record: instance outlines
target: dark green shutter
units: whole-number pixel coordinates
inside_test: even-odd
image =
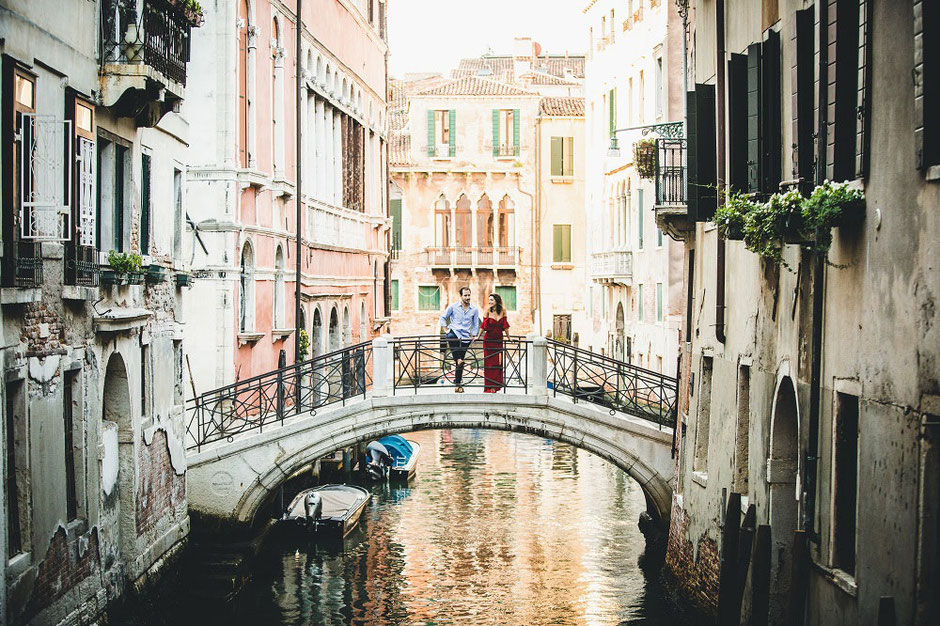
[[[149,255],[150,241],[151,193],[151,156],[147,154],[142,154],[141,185],[141,207],[140,230],[140,254],[145,255]]]
[[[729,183],[732,188],[739,191],[746,189],[748,180],[747,105],[748,101],[747,82],[747,55],[732,54],[728,63],[728,78],[729,104],[728,108],[729,146]]]
[[[563,161],[562,157],[563,151],[563,139],[560,137],[551,137],[551,176],[563,176]]]
[[[696,221],[708,221],[714,213],[717,200],[717,157],[715,105],[715,85],[698,84],[693,92],[687,93],[688,117],[688,200],[689,216]]]
[[[513,136],[514,156],[520,156],[520,121],[521,117],[519,109],[513,109]]]
[[[858,84],[856,140],[856,177],[863,178],[867,176],[868,172],[870,145],[870,124],[871,54],[870,35],[872,7],[872,0],[859,0]],[[935,37],[938,33],[934,33],[928,36]]]
[[[427,114],[428,126],[428,143],[427,147],[428,155],[432,157],[436,155],[436,151],[435,114],[435,110],[428,110]]]
[[[813,131],[814,125],[813,101],[814,93],[814,8],[797,11],[793,29],[793,48],[795,52],[791,72],[791,85],[794,104],[792,122],[793,148],[793,178],[802,179],[802,188],[806,192],[813,181],[814,153]]]
[[[747,132],[747,181],[746,192],[758,192],[761,186],[760,165],[761,148],[760,143],[760,81],[761,71],[760,44],[753,44],[748,47],[747,60],[747,120],[746,124]]]
[[[761,177],[761,190],[767,194],[777,192],[781,178],[781,151],[782,145],[781,110],[781,63],[780,36],[777,31],[769,30],[761,48],[761,78],[760,97],[761,103],[760,122],[761,126],[760,137],[761,162],[759,169]]]
[[[456,153],[456,109],[450,109],[449,112],[449,156],[454,157]]]
[[[389,201],[390,211],[390,215],[392,218],[392,250],[401,250],[402,246],[402,214],[401,209],[402,199],[394,199]]]
[[[638,225],[637,223],[638,241],[638,248],[643,250],[644,244],[644,194],[643,189],[637,189]]]
[[[395,311],[399,310],[399,282],[397,279],[390,282],[391,300],[391,310]]]
[[[495,157],[499,156],[500,130],[500,110],[495,108],[492,112],[492,117],[493,155]]]

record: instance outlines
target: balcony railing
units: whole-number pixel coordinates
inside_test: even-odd
[[[101,21],[101,57],[103,65],[116,64],[142,64],[150,67],[169,79],[185,86],[186,80],[186,64],[190,58],[190,38],[191,24],[184,15],[165,0],[144,0],[140,3],[120,0],[103,0]]]
[[[517,155],[517,146],[510,144],[502,144],[497,146],[495,152],[495,156],[500,157],[512,157]]]
[[[610,251],[593,254],[591,268],[593,281],[625,284],[630,284],[632,280],[632,251]]]
[[[472,267],[481,268],[514,269],[518,265],[519,251],[518,247],[470,247],[463,246],[459,247],[427,247],[428,263],[431,267],[440,268]]]
[[[657,142],[657,165],[655,177],[656,189],[656,207],[670,207],[685,206],[687,201],[686,158],[686,139],[675,139],[659,138]]]

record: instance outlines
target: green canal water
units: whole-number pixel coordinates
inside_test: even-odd
[[[253,579],[232,604],[216,606],[188,593],[185,572],[170,573],[165,584],[125,619],[136,624],[312,625],[317,624],[665,624],[699,624],[702,618],[679,606],[663,584],[656,559],[643,559],[646,542],[636,523],[646,504],[637,483],[613,465],[568,445],[523,434],[480,430],[438,430],[405,435],[422,445],[417,477],[408,484],[375,486],[359,527],[344,540],[322,545],[300,544],[277,540],[267,541],[253,569]]]

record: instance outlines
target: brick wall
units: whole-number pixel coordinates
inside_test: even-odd
[[[185,475],[177,475],[171,465],[166,431],[157,430],[149,447],[144,443],[140,446],[139,461],[139,476],[137,496],[136,522],[138,535],[142,535],[155,526],[163,518],[169,515],[172,519],[175,508],[185,500]]]
[[[685,510],[679,507],[674,495],[669,534],[667,546],[666,563],[685,595],[702,610],[710,614],[716,614],[719,585],[719,571],[720,559],[716,541],[704,535],[699,538],[696,546],[688,536],[688,527],[689,519]]]
[[[23,315],[23,323],[21,333],[21,340],[27,344],[27,351],[26,356],[45,356],[50,354],[65,353],[62,343],[65,337],[65,326],[60,316],[48,307],[44,301],[24,304]]]
[[[56,532],[42,561],[39,565],[37,577],[24,616],[27,622],[44,609],[50,606],[67,592],[75,588],[85,579],[97,572],[99,561],[99,548],[97,528],[93,529],[89,534],[69,541],[64,528],[60,526]],[[83,543],[87,538],[87,545]]]

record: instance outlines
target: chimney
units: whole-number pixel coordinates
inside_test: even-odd
[[[530,70],[531,66],[533,51],[533,43],[530,37],[517,37],[514,39],[513,54],[513,67],[515,79],[518,80],[520,75]]]

